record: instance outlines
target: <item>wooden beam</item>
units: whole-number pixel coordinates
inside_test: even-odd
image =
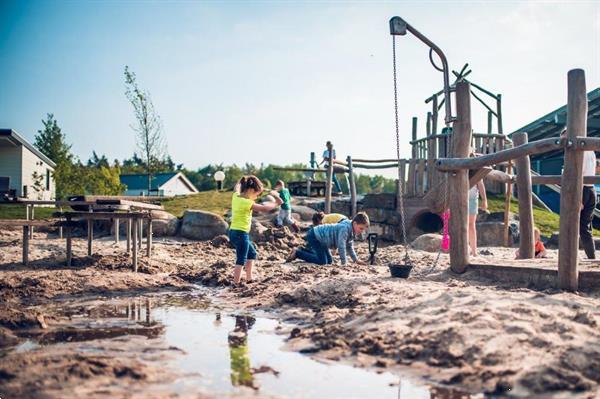
[[[150,217],[147,221],[147,243],[146,241],[147,247],[147,251],[146,255],[149,259],[151,257],[152,247],[152,233],[153,235],[152,226],[152,218]]]
[[[500,163],[530,155],[553,151],[564,148],[566,144],[565,140],[557,138],[548,138],[507,149],[491,154],[483,155],[479,157],[465,158],[451,158],[439,159],[435,166],[440,170],[448,171],[451,170],[476,169],[486,166],[492,166]]]
[[[491,173],[493,169],[490,167],[486,167],[476,170],[470,170],[469,173],[469,188],[473,187],[481,180]]]
[[[72,263],[72,226],[67,226],[65,227],[66,239],[66,267],[70,267]]]
[[[460,170],[448,175],[449,193],[449,204],[451,215],[449,226],[450,234],[452,241],[450,248],[450,268],[454,273],[464,273],[469,263],[468,230],[468,202],[469,180],[467,170]],[[453,124],[452,147],[452,156],[456,158],[468,158],[471,144],[471,119],[470,86],[468,82],[461,81],[456,84],[456,102],[457,118]]]
[[[583,180],[582,170],[584,152],[577,151],[576,147],[565,148],[564,167],[561,184],[560,209],[560,232],[558,269],[559,285],[561,289],[573,291],[578,290],[578,260],[580,213],[582,200]],[[588,105],[586,92],[585,73],[580,69],[575,69],[568,72],[567,132],[567,139],[575,143],[578,136],[587,136],[587,111]]]
[[[554,184],[556,185],[560,185],[562,180],[562,175],[543,175],[541,176],[532,176],[532,185],[550,185]],[[583,184],[600,184],[600,176],[583,176]]]
[[[113,222],[114,236],[115,243],[118,245],[119,243],[119,218],[115,218]]]
[[[92,256],[93,247],[92,249],[93,243],[93,220],[88,218],[87,223],[87,240],[88,256]]]
[[[517,176],[516,180],[518,196],[519,214],[519,223],[520,239],[519,250],[521,259],[530,259],[535,257],[534,247],[535,243],[533,232],[534,225],[532,201],[531,178],[530,172],[531,168],[529,156],[524,156],[516,159],[515,163],[517,170]],[[527,133],[518,132],[513,135],[513,141],[515,146],[521,146],[526,145],[528,140]]]
[[[127,242],[126,249],[127,253],[129,254],[131,250],[131,244],[132,238],[131,240],[132,230],[132,219],[128,218],[126,221],[126,244]]]

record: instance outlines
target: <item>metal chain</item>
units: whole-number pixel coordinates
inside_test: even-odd
[[[404,176],[402,176],[400,164],[400,142],[399,127],[398,104],[398,100],[396,58],[396,46],[395,35],[392,35],[393,41],[393,70],[394,92],[395,125],[396,137],[396,147],[398,166],[399,194],[401,223],[402,234],[405,251],[404,259],[407,264],[413,264],[409,257],[406,229],[405,218],[403,184],[404,180]]]

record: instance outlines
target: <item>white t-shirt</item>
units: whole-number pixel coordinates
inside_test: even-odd
[[[594,151],[584,151],[583,164],[583,176],[595,176],[596,174],[596,156]],[[587,186],[593,186],[593,184],[584,184]]]

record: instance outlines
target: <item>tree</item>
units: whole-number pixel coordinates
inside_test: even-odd
[[[72,193],[73,185],[77,183],[73,181],[73,170],[72,172],[74,158],[71,152],[71,145],[67,144],[65,134],[63,134],[53,114],[47,113],[47,120],[41,120],[44,126],[44,130],[38,130],[34,140],[34,146],[50,159],[56,164],[53,174],[56,186],[56,191],[55,195],[57,199],[62,199]]]
[[[162,133],[163,129],[162,122],[154,107],[149,92],[140,89],[137,82],[135,73],[130,71],[127,65],[124,70],[126,90],[125,94],[130,103],[132,104],[136,121],[136,125],[132,125],[132,129],[136,132],[136,143],[141,153],[141,159],[143,162],[147,176],[148,193],[150,193],[151,187],[152,174],[156,172],[157,168],[157,164],[164,160],[166,153],[166,144]]]
[[[41,120],[44,126],[44,130],[38,130],[37,134],[35,137],[34,146],[50,159],[58,165],[63,162],[71,162],[73,158],[71,152],[71,145],[66,144],[66,137],[62,132],[53,114],[47,113],[47,120]]]

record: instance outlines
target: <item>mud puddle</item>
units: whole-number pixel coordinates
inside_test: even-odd
[[[110,356],[130,356],[140,350],[140,346],[168,348],[172,353],[142,360],[153,366],[163,366],[175,376],[169,380],[147,385],[147,392],[156,393],[157,383],[161,391],[168,394],[186,396],[191,393],[201,393],[207,397],[315,398],[470,398],[471,396],[458,391],[426,386],[387,372],[379,373],[339,363],[317,361],[306,355],[285,350],[285,342],[292,326],[255,314],[240,314],[220,308],[204,295],[188,293],[87,301],[78,303],[65,303],[46,305],[46,311],[54,317],[48,328],[21,331],[22,342],[7,352],[22,356],[47,351],[66,351],[99,355],[109,354],[105,348],[111,348]],[[144,396],[144,388],[136,394]],[[108,384],[118,384],[117,380]]]

